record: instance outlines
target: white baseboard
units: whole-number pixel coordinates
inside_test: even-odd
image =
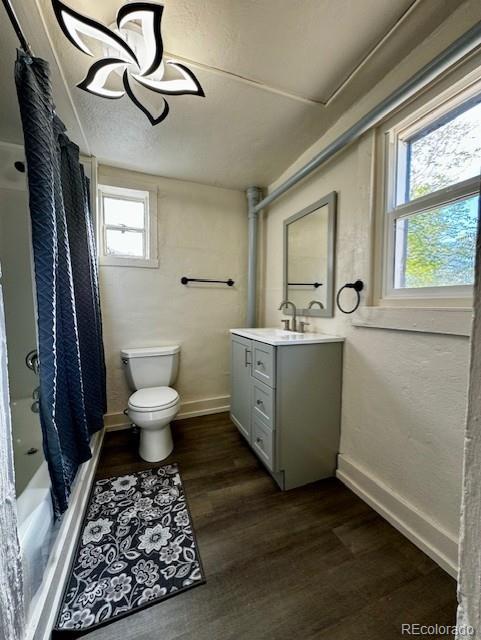
[[[130,429],[131,425],[130,422],[125,422],[126,419],[125,416],[122,416],[123,420],[124,421],[113,424],[109,425],[106,424],[105,429],[106,432],[112,432],[125,430]],[[108,415],[113,417],[120,416],[123,414],[110,414]]]
[[[411,504],[390,489],[379,480],[358,466],[350,459],[340,453],[338,461],[337,477],[356,494],[381,515],[412,542],[422,550],[453,577],[457,579],[458,567],[458,540],[423,513],[418,510]]]
[[[226,412],[230,411],[230,396],[220,396],[201,400],[182,402],[180,406],[180,410],[174,420],[183,420],[189,418]],[[130,422],[124,413],[112,413],[105,416],[105,431],[112,431],[123,430],[129,428]]]
[[[103,429],[92,438],[92,458],[81,466],[73,485],[70,500],[70,506],[64,515],[46,566],[40,591],[36,596],[36,605],[29,618],[24,640],[50,640],[51,632],[60,603],[71,562],[76,547],[76,543],[90,491],[94,479],[104,435]]]
[[[230,396],[220,396],[222,397],[217,397],[200,400],[181,403],[179,414],[176,416],[176,420],[180,420],[198,416],[209,415],[218,413],[227,412],[230,410]]]

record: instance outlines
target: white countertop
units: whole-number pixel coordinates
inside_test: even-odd
[[[299,344],[315,344],[322,343],[343,342],[344,338],[336,336],[318,333],[304,333],[288,331],[277,328],[236,328],[229,331],[232,333],[250,339],[276,346],[287,346]]]

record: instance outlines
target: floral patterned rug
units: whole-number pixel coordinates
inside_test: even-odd
[[[145,471],[96,481],[92,490],[70,574],[54,630],[54,637],[65,636],[76,637],[205,582],[192,523],[177,465],[166,465]]]

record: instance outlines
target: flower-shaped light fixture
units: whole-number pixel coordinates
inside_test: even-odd
[[[134,104],[145,113],[153,126],[165,119],[169,112],[169,105],[162,95],[180,95],[189,94],[203,97],[205,95],[200,84],[194,74],[184,65],[172,60],[163,60],[163,45],[161,33],[162,5],[146,2],[133,2],[120,8],[115,23],[109,27],[80,14],[58,0],[52,0],[53,9],[59,24],[66,37],[82,52],[92,57],[98,57],[92,50],[93,45],[100,46],[99,57],[91,66],[86,76],[77,86],[85,91],[104,98],[118,99],[127,94]],[[174,73],[175,77],[165,77],[170,73]],[[155,103],[160,96],[160,105]]]

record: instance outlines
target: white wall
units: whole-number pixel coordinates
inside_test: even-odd
[[[25,367],[25,356],[29,350],[36,348],[36,338],[35,317],[30,258],[30,236],[28,202],[25,175],[16,171],[13,166],[13,161],[24,158],[21,148],[0,143],[0,259],[2,270],[8,349],[8,363],[11,399],[30,397],[34,389],[38,384],[38,378]]]
[[[32,286],[30,259],[30,235],[28,219],[27,197],[25,192],[13,190],[0,189],[0,194],[2,226],[0,234],[0,259],[2,263],[4,296],[8,349],[8,362],[10,385],[10,392],[12,399],[30,397],[38,382],[37,378],[25,365],[25,357],[29,350],[36,349],[35,317]]]
[[[109,180],[121,180],[125,187],[158,190],[158,234],[160,266],[156,269],[104,266],[100,268],[100,282],[108,380],[108,413],[117,414],[126,407],[129,394],[120,360],[120,349],[124,347],[140,347],[161,344],[180,344],[182,348],[179,375],[176,385],[182,400],[182,413],[226,407],[229,403],[230,387],[229,328],[245,325],[247,240],[246,201],[242,192],[124,171],[104,166],[99,166],[99,184],[108,184]],[[199,285],[183,286],[179,280],[184,276],[235,280],[235,286]]]
[[[337,311],[333,319],[310,319],[310,330],[346,336],[344,354],[340,470],[340,477],[453,574],[456,569],[469,351],[469,337],[354,327],[351,318]],[[284,219],[334,190],[338,192],[336,291],[343,284],[359,278],[367,284],[364,300],[372,294],[374,238],[374,135],[371,131],[323,168],[279,200],[266,212],[262,226],[261,259],[262,264],[260,326],[279,326],[281,315],[277,308],[282,297],[282,236]],[[325,135],[323,139],[307,151],[271,188],[290,175],[330,141],[435,54],[481,17],[480,6],[468,1],[421,47],[413,52]],[[349,305],[349,291],[344,301]]]
[[[337,311],[333,319],[309,318],[310,330],[345,336],[340,456],[382,487],[430,521],[435,529],[442,529],[447,536],[441,552],[455,562],[460,500],[469,341],[463,337],[352,327],[351,318]],[[271,209],[265,219],[262,326],[279,326],[281,314],[277,310],[282,294],[282,223],[286,217],[333,190],[339,192],[338,211],[336,277],[335,289],[358,278],[370,283],[370,157],[372,148],[369,135]]]

